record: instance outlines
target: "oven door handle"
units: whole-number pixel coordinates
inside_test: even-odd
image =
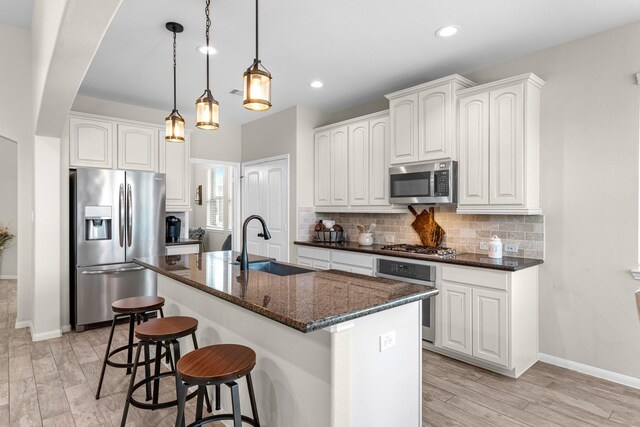
[[[376,277],[406,282],[419,285],[431,287],[435,288],[436,287],[434,282],[430,281],[419,280],[407,278],[378,272],[376,272]]]

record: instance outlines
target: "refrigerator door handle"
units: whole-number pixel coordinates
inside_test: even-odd
[[[132,244],[132,236],[133,232],[132,227],[133,214],[132,201],[132,188],[130,184],[127,185],[127,243],[130,248]]]
[[[110,274],[130,272],[139,271],[143,270],[146,268],[140,266],[140,267],[127,268],[123,268],[108,270],[93,270],[83,271],[82,274],[85,275],[99,275]]]
[[[120,247],[124,247],[125,221],[125,213],[124,211],[125,207],[125,203],[124,184],[120,184],[119,197],[119,239]]]

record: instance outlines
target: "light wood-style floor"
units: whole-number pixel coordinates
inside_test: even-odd
[[[423,425],[428,426],[603,426],[640,425],[640,391],[539,362],[517,381],[423,350]],[[108,367],[101,399],[96,401],[94,396],[108,337],[109,328],[97,329],[78,334],[69,332],[61,338],[33,343],[27,329],[14,329],[16,310],[16,281],[0,280],[0,426],[115,426],[119,425],[129,377],[125,376],[122,370]],[[175,410],[144,411],[131,407],[128,426],[173,426],[175,421]],[[116,334],[117,346],[126,343],[126,325],[120,325]],[[169,397],[173,394],[173,383],[164,380],[161,389],[162,396]],[[187,421],[194,419],[194,401],[188,406]]]

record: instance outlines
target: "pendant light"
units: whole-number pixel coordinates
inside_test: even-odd
[[[201,97],[196,100],[196,126],[201,129],[210,130],[214,130],[219,129],[219,103],[215,99],[212,94],[209,87],[209,48],[210,36],[209,38],[211,24],[210,15],[210,0],[206,0],[205,14],[206,18],[206,47],[207,51],[206,58],[206,89]]]
[[[169,116],[165,118],[166,124],[166,131],[165,140],[169,142],[184,142],[185,139],[184,120],[177,110],[176,103],[176,34],[181,33],[184,29],[182,25],[174,22],[170,22],[166,24],[166,28],[173,33],[173,97],[174,101],[173,105],[173,109]]]
[[[256,0],[256,53],[254,61],[251,66],[247,69],[243,75],[244,89],[244,95],[243,106],[247,109],[257,111],[264,111],[271,108],[271,74],[260,62],[258,52],[258,43],[259,39],[258,30],[258,0]]]

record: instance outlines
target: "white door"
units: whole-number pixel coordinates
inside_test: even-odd
[[[508,334],[507,327],[507,293],[483,289],[473,289],[473,356],[484,360],[506,366],[508,365],[508,359],[507,338]]]
[[[348,196],[348,129],[347,125],[331,131],[330,135],[331,145],[330,143],[331,183],[331,206],[348,206],[349,201]]]
[[[331,168],[330,145],[330,131],[315,134],[315,179],[314,184],[315,202],[315,206],[329,206],[331,203]]]
[[[447,84],[426,90],[419,93],[419,158],[421,161],[426,160],[433,160],[446,158],[450,158],[452,153],[451,147],[452,125],[451,103],[452,97],[452,85],[448,82]]]
[[[157,158],[158,146],[157,133],[156,129],[146,127],[118,124],[118,169],[125,170],[133,170],[154,172],[157,168]]]
[[[524,116],[524,84],[520,83],[515,85],[491,91],[489,100],[490,110],[489,116],[490,176],[490,204],[499,204],[522,205],[524,201],[524,126],[523,122]]]
[[[472,354],[471,337],[472,324],[471,307],[471,288],[442,282],[441,286],[442,292],[441,303],[442,309],[441,324],[442,338],[441,343],[443,347],[470,355]]]
[[[370,151],[369,182],[369,204],[379,206],[389,206],[389,117],[384,117],[370,121],[369,139]]]
[[[289,196],[288,158],[258,163],[243,164],[243,209],[242,223],[249,215],[259,215],[265,219],[271,235],[271,240],[264,240],[262,226],[258,220],[251,221],[247,228],[247,252],[251,254],[271,257],[286,263],[289,259],[289,208],[288,204]]]
[[[391,153],[390,164],[396,164],[414,162],[418,160],[418,94],[415,93],[396,99],[390,101],[390,119],[391,141]]]
[[[349,158],[348,176],[349,186],[349,199],[350,205],[365,205],[369,204],[369,158],[370,154],[369,135],[369,121],[365,121],[349,125],[349,136],[348,140],[349,152],[348,156]]]
[[[486,92],[460,99],[459,104],[459,190],[458,205],[486,205],[490,202],[488,192],[489,184],[489,120],[488,116],[489,108],[489,96]]]
[[[70,147],[70,167],[93,167],[109,169],[113,168],[113,123],[109,121],[85,118],[86,117],[70,117],[69,129]]]

